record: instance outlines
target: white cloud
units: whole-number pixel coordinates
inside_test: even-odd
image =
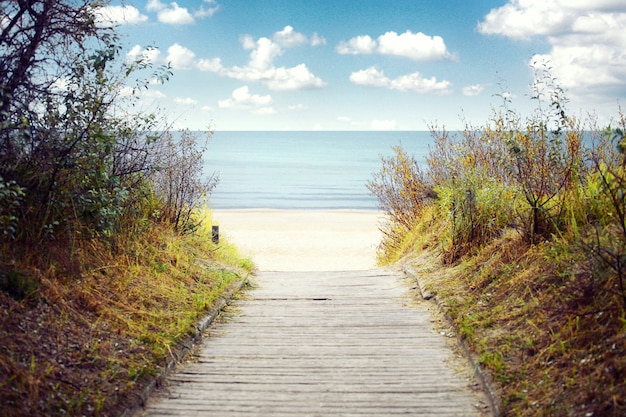
[[[195,22],[194,18],[187,8],[181,7],[175,2],[172,2],[167,5],[158,0],[151,0],[146,4],[146,9],[149,11],[157,12],[157,18],[162,23],[179,25],[196,23]]]
[[[293,27],[289,25],[287,25],[280,31],[274,33],[272,40],[281,47],[288,48],[296,47],[308,44],[312,46],[326,45],[326,39],[315,33],[310,38],[303,34],[295,31]]]
[[[450,82],[446,80],[441,81],[437,81],[436,77],[424,78],[418,71],[410,74],[401,76],[396,78],[391,81],[391,89],[402,91],[412,91],[418,93],[432,93],[445,94],[449,92]]]
[[[100,26],[111,26],[127,24],[137,24],[142,23],[148,20],[148,17],[140,13],[138,9],[130,5],[122,6],[116,5],[118,6],[107,6],[101,7],[96,10],[97,21]]]
[[[327,42],[325,38],[321,36],[316,33],[314,33],[311,37],[310,43],[312,47],[313,46],[326,45]]]
[[[617,96],[626,92],[626,4],[623,0],[509,0],[508,4],[496,9],[492,9],[478,26],[479,32],[489,35],[500,35],[519,40],[540,36],[546,37],[552,48],[548,53],[534,56],[531,62],[540,60],[550,62],[553,74],[559,84],[580,100],[584,101],[592,96],[604,96],[604,101],[614,101]]]
[[[468,96],[477,96],[481,94],[484,90],[485,86],[480,84],[476,84],[474,85],[467,86],[462,89],[462,91],[463,95]]]
[[[129,86],[125,86],[120,89],[119,94],[120,97],[130,97],[134,95],[135,91],[135,89]]]
[[[519,39],[525,39],[538,35],[558,35],[568,33],[588,19],[594,20],[598,23],[606,19],[611,20],[615,17],[626,13],[626,3],[622,0],[509,0],[507,4],[501,7],[493,9],[485,16],[484,21],[478,24],[478,30],[484,34],[497,34]],[[597,29],[604,31],[612,28],[595,25]]]
[[[376,120],[376,119],[372,121],[371,125],[371,129],[374,130],[395,130],[397,127],[397,122],[394,120]]]
[[[326,83],[310,71],[308,67],[303,63],[292,67],[276,66],[274,62],[277,57],[281,56],[284,52],[283,48],[271,39],[263,36],[256,41],[249,36],[243,36],[241,40],[243,48],[251,51],[248,63],[243,66],[223,67],[220,57],[196,59],[196,54],[191,50],[176,43],[169,47],[167,56],[164,60],[157,49],[143,50],[138,46],[133,47],[127,54],[129,59],[136,59],[143,54],[146,59],[155,64],[170,63],[173,69],[183,70],[194,69],[216,73],[216,74],[246,82],[261,82],[272,90],[282,91],[324,87]],[[289,26],[274,35],[282,44],[294,46],[301,42],[300,37]]]
[[[565,29],[572,17],[570,11],[558,4],[558,0],[510,0],[507,4],[497,9],[493,9],[485,16],[484,21],[478,24],[478,31],[484,34],[498,34],[520,39],[527,38],[533,35],[545,35],[557,33]]]
[[[202,4],[199,9],[194,12],[194,16],[197,18],[201,18],[212,17],[220,8],[215,0],[204,0]],[[209,6],[205,7],[205,4]]]
[[[191,69],[195,64],[194,60],[195,58],[195,53],[189,49],[180,45],[176,43],[168,47],[168,54],[166,59],[171,65],[173,69]]]
[[[240,41],[244,50],[251,50],[255,48],[256,46],[256,42],[252,36],[248,35],[243,35],[240,37]]]
[[[149,0],[146,5],[146,10],[151,11],[158,11],[163,9],[167,6],[164,4],[159,0]]]
[[[127,52],[126,56],[130,59],[134,59],[141,55],[143,51],[143,48],[139,45],[135,45]]]
[[[316,76],[307,68],[305,64],[300,64],[291,68],[281,67],[273,68],[264,74],[265,79],[264,82],[271,90],[283,91],[304,89],[309,88],[322,88],[325,84],[320,78]]]
[[[396,78],[392,79],[385,76],[384,72],[379,70],[374,67],[352,73],[349,78],[351,82],[357,85],[384,88],[401,91],[410,91],[422,94],[428,93],[445,94],[450,93],[449,89],[452,84],[447,80],[439,81],[434,77],[425,78],[418,72],[400,76]]]
[[[414,60],[434,60],[447,58],[451,57],[441,36],[428,36],[420,32],[415,34],[407,30],[405,33],[399,35],[394,32],[388,32],[378,38],[379,47],[378,49],[380,54],[389,55],[402,56],[410,58]]]
[[[197,61],[196,65],[198,69],[202,71],[217,72],[221,71],[223,68],[220,58],[214,58],[210,59],[201,59]]]
[[[126,86],[121,89],[120,94],[121,97],[135,97],[140,99],[141,103],[145,104],[148,103],[152,103],[156,100],[164,99],[167,98],[167,95],[160,91],[152,88],[150,89],[138,89],[128,86]]]
[[[167,56],[162,56],[161,51],[156,48],[149,48],[145,49],[136,44],[126,55],[128,60],[133,60],[142,59],[155,65],[169,63],[172,69],[179,70],[189,70],[195,68],[202,70],[219,70],[221,63],[219,58],[211,60],[202,59],[198,60],[195,59],[196,55],[193,51],[177,43],[175,43],[168,48],[167,52]]]
[[[147,98],[160,99],[165,98],[168,96],[167,95],[160,91],[153,89],[143,89],[141,93],[142,96]]]
[[[297,90],[311,88],[320,88],[327,85],[322,79],[314,75],[304,63],[291,67],[277,67],[274,63],[275,59],[284,53],[283,48],[294,47],[310,42],[307,37],[294,31],[291,26],[287,26],[282,30],[275,33],[272,38],[262,37],[255,41],[250,35],[241,36],[242,47],[246,50],[251,50],[248,63],[244,66],[234,66],[229,68],[219,67],[216,72],[227,77],[249,82],[261,82],[272,90]]]
[[[370,67],[370,68],[352,73],[349,78],[352,83],[359,85],[378,87],[389,87],[391,80],[384,75],[383,71],[380,71],[374,67]]]
[[[262,37],[257,42],[250,55],[250,59],[248,66],[257,70],[266,70],[272,67],[274,59],[282,54],[282,50],[280,46],[268,38]]]
[[[407,30],[406,32],[399,34],[393,31],[386,32],[375,40],[368,35],[363,35],[355,37],[347,41],[340,42],[335,49],[338,54],[376,54],[397,56],[409,58],[418,61],[449,59],[453,57],[449,52],[442,37],[438,36],[428,36],[421,32],[413,33]]]
[[[0,29],[5,29],[9,25],[11,20],[8,15],[7,15],[3,13],[1,17],[0,15]]]
[[[369,35],[364,35],[355,37],[346,42],[344,41],[340,42],[335,49],[337,53],[344,55],[349,54],[353,55],[362,54],[372,54],[376,52],[377,46],[376,41],[372,39]]]
[[[182,98],[178,97],[174,99],[174,102],[178,104],[189,105],[194,105],[198,103],[197,100],[188,97],[186,98]]]
[[[170,8],[167,8],[158,12],[158,18],[160,22],[170,24],[182,25],[187,24],[192,24],[196,22],[188,9],[180,7],[177,3],[173,2]]]
[[[161,53],[159,49],[155,48],[143,48],[139,45],[135,45],[126,55],[127,59],[130,61],[141,59],[147,62],[153,63],[157,63],[161,62]]]
[[[251,94],[248,86],[242,86],[242,87],[235,89],[232,93],[230,98],[224,100],[220,100],[218,103],[219,108],[232,109],[250,109],[258,112],[267,107],[272,101],[272,97],[269,95],[265,95]]]
[[[59,78],[53,82],[52,86],[52,91],[57,92],[66,92],[70,86],[70,80],[66,77],[61,77],[63,78]],[[122,95],[126,95],[123,92]]]
[[[277,113],[273,107],[263,107],[261,108],[252,110],[251,112],[254,114],[261,115],[269,115]]]
[[[288,25],[284,27],[284,29],[274,34],[273,37],[274,42],[280,46],[285,48],[300,46],[307,43],[307,37],[300,33],[294,31],[293,27]]]

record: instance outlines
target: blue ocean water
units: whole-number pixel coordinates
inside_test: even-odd
[[[314,131],[299,132],[289,131],[217,131],[210,141],[205,156],[205,173],[217,173],[220,181],[210,197],[210,206],[215,209],[252,208],[293,209],[356,209],[375,210],[379,207],[376,198],[370,195],[365,185],[381,167],[380,155],[393,155],[392,146],[399,144],[419,161],[423,161],[431,142],[430,133],[421,131],[400,132],[358,131],[342,132]]]

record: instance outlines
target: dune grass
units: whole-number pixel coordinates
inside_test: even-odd
[[[459,134],[433,128],[434,143],[424,167],[418,165],[399,147],[395,157],[383,159],[383,167],[368,186],[391,219],[383,228],[384,237],[378,258],[381,264],[402,263],[414,269],[422,287],[436,299],[498,389],[504,416],[626,416],[626,135],[626,119],[622,113],[605,129],[566,116],[558,100],[526,119],[509,110],[496,114],[487,126],[469,126]]]
[[[1,249],[12,255],[11,272],[20,276],[19,282],[31,281],[34,288],[0,292],[2,311],[0,318],[0,396],[3,400],[2,414],[6,416],[35,415],[117,415],[136,400],[141,391],[177,352],[193,332],[198,321],[214,307],[217,300],[235,283],[245,278],[254,267],[251,261],[240,257],[235,248],[223,242],[216,246],[211,240],[209,215],[205,212],[200,229],[191,234],[178,234],[170,224],[158,224],[139,232],[135,230],[108,242],[99,239],[76,241],[70,251],[65,243],[48,243],[37,251],[26,251],[6,245]]]
[[[588,266],[586,252],[563,238],[530,246],[516,230],[509,229],[498,238],[456,263],[445,265],[438,234],[430,233],[407,237],[405,256],[398,261],[415,272],[421,284],[443,309],[461,337],[476,357],[479,364],[491,377],[493,390],[498,394],[503,416],[622,416],[626,410],[626,316],[619,303],[619,295],[611,291],[585,291],[592,278],[583,272]]]

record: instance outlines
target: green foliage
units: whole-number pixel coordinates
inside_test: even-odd
[[[398,250],[411,228],[421,220],[426,205],[436,196],[436,218],[445,223],[437,235],[445,263],[453,263],[514,227],[528,244],[537,244],[557,237],[578,240],[590,258],[588,264],[593,266],[588,273],[597,277],[587,286],[594,291],[613,291],[626,308],[626,186],[625,122],[623,114],[614,127],[600,130],[590,120],[586,126],[578,120],[565,114],[567,100],[546,66],[538,62],[534,65],[536,82],[532,85],[533,99],[537,104],[536,111],[525,119],[510,109],[506,99],[501,111],[494,113],[488,125],[477,127],[468,125],[463,131],[452,134],[443,129],[431,128],[433,143],[423,169],[398,146],[395,157],[383,160],[383,166],[368,186],[392,221],[385,228],[387,240],[380,248],[384,251]],[[383,259],[395,259],[384,254]]]
[[[21,204],[21,201],[24,196],[24,189],[17,185],[16,181],[11,181],[5,182],[0,175],[0,240],[9,240],[14,239],[17,231],[18,221],[16,214]]]
[[[626,310],[626,151],[624,147],[625,137],[626,119],[622,112],[616,128],[607,128],[594,144],[591,154],[592,165],[595,169],[591,172],[589,181],[586,190],[590,208],[594,216],[589,219],[593,227],[593,231],[581,237],[581,244],[591,256],[594,263],[594,267],[591,272],[595,276],[594,291],[605,289],[616,292]],[[613,272],[606,274],[606,270]]]
[[[74,2],[65,0],[56,2],[0,2],[8,16],[17,18],[1,28],[0,41],[3,63],[0,67],[0,176],[2,180],[0,226],[3,237],[23,242],[41,242],[52,239],[74,239],[78,237],[111,236],[136,218],[155,218],[159,216],[143,217],[141,201],[155,195],[162,201],[161,219],[171,222],[181,231],[191,231],[190,214],[201,198],[207,196],[215,182],[202,183],[201,157],[204,147],[196,147],[197,142],[188,131],[179,142],[170,135],[149,133],[169,130],[165,120],[155,115],[138,113],[133,109],[140,90],[149,87],[148,78],[166,82],[172,74],[168,65],[154,69],[145,54],[132,62],[124,62],[120,57],[121,47],[113,28],[98,25],[96,16],[100,1]],[[25,61],[24,47],[33,55]],[[127,96],[130,86],[133,95]]]
[[[0,104],[0,243],[8,242],[28,253],[34,248],[46,247],[46,254],[33,262],[43,269],[58,270],[61,275],[81,276],[85,268],[77,262],[82,241],[96,241],[116,250],[124,246],[123,240],[130,236],[139,239],[160,221],[170,223],[179,233],[196,231],[198,223],[192,213],[210,192],[216,180],[202,181],[202,153],[205,149],[193,134],[185,131],[179,141],[170,132],[168,121],[160,115],[142,113],[136,105],[141,90],[148,88],[152,80],[167,81],[172,74],[169,66],[153,67],[146,54],[128,63],[121,54],[121,45],[113,27],[98,25],[97,13],[103,2],[99,0],[27,0],[19,2],[0,0]],[[3,290],[18,296],[28,296],[31,286],[28,276],[11,275],[15,258],[7,251],[2,251],[0,258]]]
[[[413,156],[408,155],[401,146],[393,146],[394,156],[390,157],[381,157],[382,165],[381,170],[373,175],[373,179],[366,184],[370,193],[378,198],[379,206],[388,216],[389,222],[380,228],[385,236],[385,244],[396,249],[400,242],[402,234],[406,233],[420,217],[434,196],[431,184],[427,177]]]
[[[440,238],[443,244],[444,259],[445,263],[452,263],[475,247],[478,247],[501,234],[506,228],[511,226],[515,219],[514,214],[514,208],[519,205],[518,193],[514,187],[504,185],[493,179],[488,179],[478,182],[470,178],[465,178],[465,181],[457,180],[443,186],[436,188],[439,212],[447,214],[447,226]]]
[[[512,161],[511,174],[524,197],[527,204],[526,209],[520,213],[523,226],[523,232],[531,242],[548,237],[559,230],[564,224],[565,207],[567,191],[577,186],[578,176],[584,164],[584,157],[581,146],[584,133],[572,124],[567,132],[549,131],[544,123],[531,120],[525,128],[520,128],[510,133],[506,141]]]
[[[1,39],[4,64],[0,73],[2,111],[0,119],[3,128],[0,137],[0,176],[17,184],[25,190],[22,203],[19,207],[21,222],[17,231],[17,238],[41,240],[51,236],[62,226],[66,227],[77,218],[84,218],[84,212],[93,212],[102,188],[110,187],[110,179],[106,176],[109,154],[115,143],[115,135],[108,132],[107,113],[112,105],[116,86],[110,83],[107,76],[107,67],[117,54],[114,35],[108,30],[99,31],[93,21],[91,4],[75,4],[71,2],[28,2],[3,2],[3,7],[21,17],[2,27]],[[94,45],[95,53],[89,53],[83,45]],[[23,54],[24,49],[28,51],[29,57]]]

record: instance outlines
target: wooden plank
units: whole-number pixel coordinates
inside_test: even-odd
[[[148,401],[141,416],[300,416],[385,416],[402,415],[427,416],[487,416],[486,403],[471,381],[455,372],[449,365],[453,354],[444,337],[432,329],[429,312],[410,298],[404,277],[381,270],[368,271],[287,273],[262,273],[258,278],[258,287],[234,305],[227,318],[211,327],[195,361],[182,365],[168,380],[167,385]]]

